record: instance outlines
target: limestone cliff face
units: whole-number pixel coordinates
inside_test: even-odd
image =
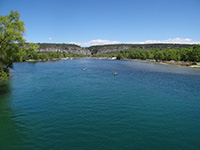
[[[89,49],[81,47],[77,45],[71,44],[62,44],[46,43],[39,43],[39,49],[37,49],[41,52],[59,52],[74,53],[82,54],[87,55],[91,55],[91,53]]]
[[[117,51],[133,49],[144,49],[148,50],[155,49],[165,50],[166,49],[177,49],[184,48],[193,47],[193,45],[187,44],[123,44],[105,45],[93,46],[85,48],[81,47],[77,45],[71,44],[63,44],[45,43],[39,43],[39,51],[42,52],[61,52],[72,53],[76,53],[88,55],[98,54],[115,52]]]

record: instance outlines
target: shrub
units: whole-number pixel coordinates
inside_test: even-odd
[[[192,65],[197,65],[197,63],[196,62],[192,62]]]

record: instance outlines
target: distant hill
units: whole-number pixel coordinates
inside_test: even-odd
[[[195,45],[187,44],[121,44],[105,45],[101,45],[86,47],[86,48],[73,44],[47,43],[38,43],[39,47],[39,51],[44,52],[57,52],[76,53],[88,55],[99,54],[114,52],[123,50],[136,49],[144,49],[148,50],[155,49],[163,50],[168,49],[176,49],[192,47]]]

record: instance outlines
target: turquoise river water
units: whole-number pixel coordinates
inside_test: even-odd
[[[72,60],[62,60],[53,62],[19,63],[14,64],[14,70],[10,70],[12,75],[9,83],[2,85],[0,91],[0,150],[96,150],[123,150],[200,150],[200,69],[195,69],[186,67],[163,65],[126,60],[104,60],[82,59],[74,59]],[[113,76],[113,72],[118,72],[117,76]],[[83,72],[82,68],[87,68]]]

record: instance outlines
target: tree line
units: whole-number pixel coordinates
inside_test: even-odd
[[[195,45],[194,47],[178,49],[174,49],[160,50],[156,49],[150,50],[139,50],[141,51],[133,50],[129,51],[131,52],[126,53],[126,51],[121,53],[120,53],[118,57],[125,57],[133,59],[149,59],[162,60],[166,60],[185,61],[200,62],[200,45]]]
[[[166,60],[169,61],[169,60],[182,61],[200,62],[200,45],[195,45],[195,46],[187,48],[175,49],[171,49],[161,50],[157,49],[147,50],[143,50],[133,49],[120,51],[115,53],[101,54],[93,55],[96,57],[117,57],[117,59],[127,59],[125,58],[132,59],[143,59],[141,60],[150,59],[154,59],[158,61]]]

